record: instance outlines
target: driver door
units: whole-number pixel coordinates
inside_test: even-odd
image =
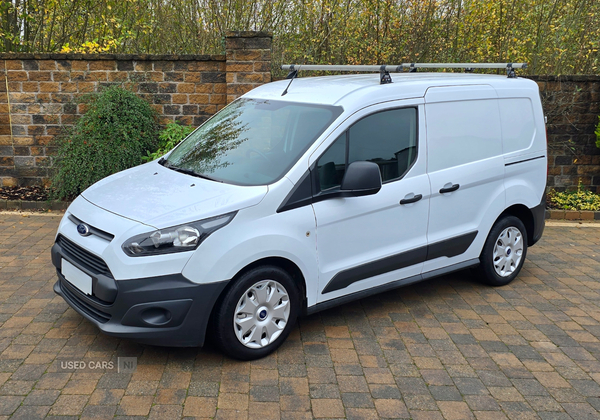
[[[427,250],[426,234],[429,209],[430,186],[426,171],[425,134],[418,129],[419,120],[424,120],[422,101],[402,101],[402,105],[391,108],[390,104],[374,106],[361,111],[352,118],[353,122],[340,129],[334,142],[320,148],[311,159],[311,166],[317,173],[320,191],[312,201],[317,223],[317,248],[319,264],[319,294],[316,301],[322,302],[382,285],[396,280],[405,279],[409,282],[420,277]],[[332,193],[338,191],[347,166],[354,161],[370,161],[378,164],[383,182],[381,190],[373,195],[357,197],[327,197]]]

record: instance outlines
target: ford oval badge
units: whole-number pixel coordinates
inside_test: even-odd
[[[90,229],[88,225],[84,223],[82,223],[77,225],[77,232],[82,236],[89,236],[91,233]]]

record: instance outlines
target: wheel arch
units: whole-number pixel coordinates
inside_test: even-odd
[[[243,268],[235,275],[234,279],[238,278],[246,272],[260,266],[269,265],[278,267],[286,271],[291,276],[298,287],[298,290],[302,300],[300,313],[304,313],[307,305],[307,299],[306,280],[300,268],[292,261],[283,257],[265,257],[267,258],[262,258],[249,264]]]
[[[212,308],[209,323],[212,327],[214,320],[214,315],[223,301],[224,297],[229,290],[242,275],[255,268],[262,266],[273,266],[281,268],[289,274],[297,285],[301,300],[301,306],[299,312],[300,316],[306,314],[307,302],[307,294],[305,277],[299,267],[291,260],[281,257],[265,257],[248,264],[237,272],[220,294]]]
[[[526,206],[522,204],[515,204],[505,209],[496,220],[494,224],[503,217],[509,215],[515,216],[521,220],[525,227],[527,232],[527,242],[528,246],[534,243],[534,239],[535,225],[534,218],[531,210]]]

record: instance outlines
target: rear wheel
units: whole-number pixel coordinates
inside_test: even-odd
[[[478,268],[480,279],[488,284],[495,286],[502,286],[510,283],[519,273],[524,263],[527,252],[527,232],[521,220],[514,216],[505,216],[496,222],[492,228],[485,243],[484,247],[480,256],[480,264]]]
[[[278,348],[288,336],[296,321],[300,301],[298,291],[291,276],[281,268],[273,266],[263,266],[251,270],[243,274],[226,293],[215,317],[215,341],[224,353],[231,357],[243,360],[250,360],[264,357]]]

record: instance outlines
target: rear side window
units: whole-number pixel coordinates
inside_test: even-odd
[[[498,100],[494,99],[487,100],[472,100],[426,104],[428,150],[428,172],[433,172],[464,164],[497,156],[502,154],[502,144]]]
[[[510,99],[500,99],[499,104],[502,129],[503,147],[504,153],[509,153],[521,150],[528,149],[532,143],[536,132],[535,127],[532,104],[530,99],[526,98],[512,98]]]
[[[317,167],[321,191],[339,187],[343,178],[346,169],[349,164],[356,161],[370,161],[378,164],[383,182],[390,181],[401,178],[408,170],[417,157],[417,110],[413,108],[403,108],[375,113],[360,120],[338,138],[318,160]]]

